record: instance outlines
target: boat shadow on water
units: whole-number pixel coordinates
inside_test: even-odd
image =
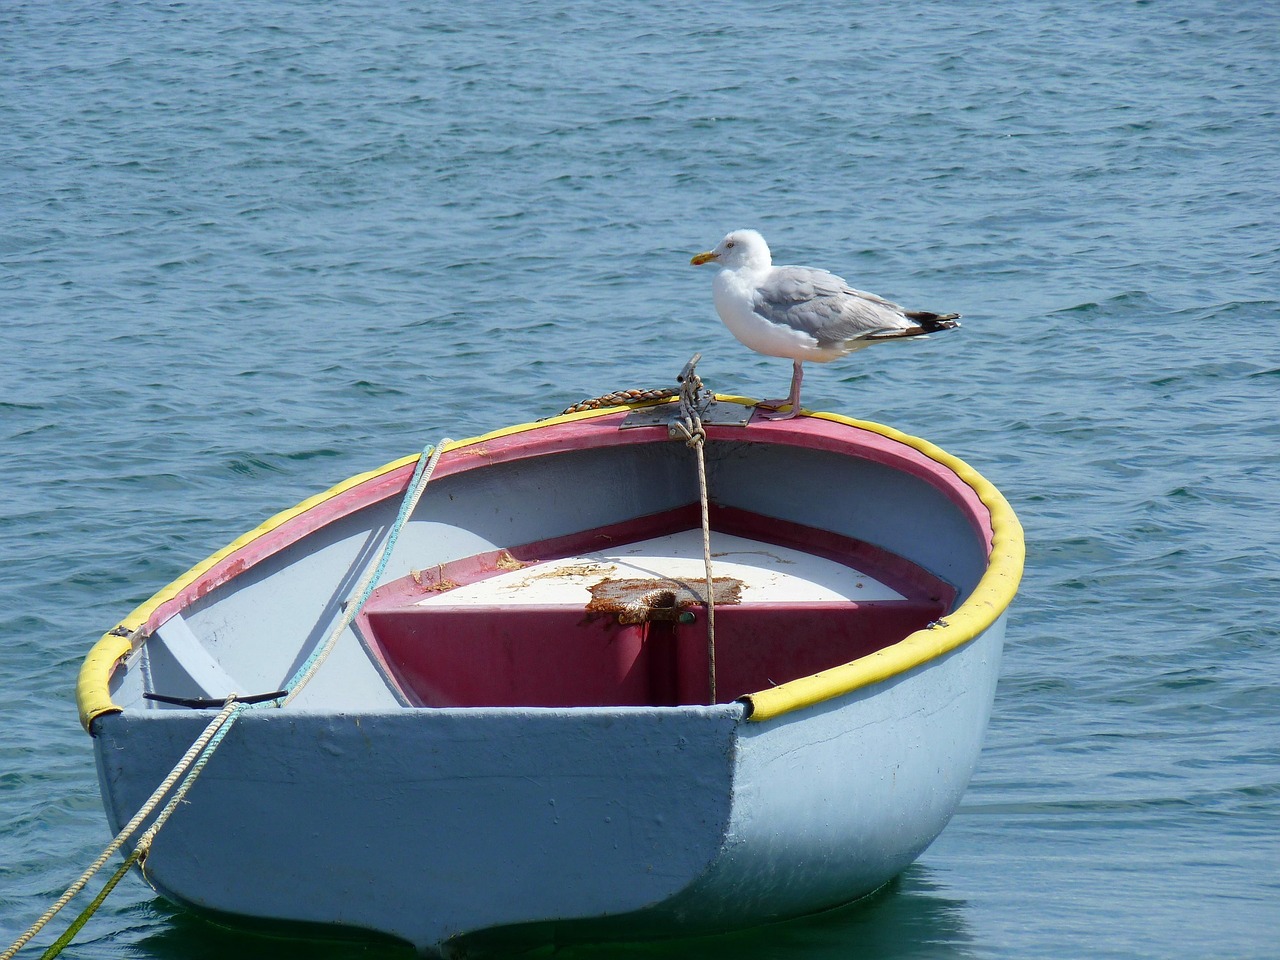
[[[639,960],[691,960],[714,956],[733,956],[739,960],[775,960],[781,956],[798,960],[847,960],[852,956],[868,960],[965,960],[973,956],[972,937],[965,925],[965,901],[948,895],[926,866],[916,863],[875,894],[847,905],[805,917],[717,935],[664,940],[515,948],[503,943],[500,935],[470,940],[462,957],[526,960],[555,956],[558,960],[602,960],[626,956]],[[357,936],[348,941],[309,939],[294,926],[273,924],[256,930],[227,927],[157,898],[146,906],[160,922],[157,930],[139,942],[146,955],[161,960],[221,960],[229,955],[249,960],[321,960],[409,960],[420,955],[409,945]]]

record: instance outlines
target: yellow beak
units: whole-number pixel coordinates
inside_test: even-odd
[[[717,254],[711,251],[696,254],[690,261],[691,265],[701,265],[718,259]]]

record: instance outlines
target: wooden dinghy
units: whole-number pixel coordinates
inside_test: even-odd
[[[668,435],[673,404],[572,414],[446,445],[430,483],[403,525],[376,588],[357,612],[353,595],[393,525],[420,458],[410,457],[348,481],[268,521],[161,590],[94,646],[82,669],[77,701],[94,744],[105,807],[114,830],[131,818],[229,695],[278,694],[332,633],[334,646],[302,687],[244,710],[145,857],[145,878],[166,898],[225,917],[379,931],[431,952],[460,953],[477,944],[666,936],[724,930],[818,911],[871,893],[913,861],[944,828],[972,775],[993,698],[1008,607],[1022,572],[1022,531],[1004,498],[970,467],[925,442],[876,425],[820,413],[777,422],[753,419],[749,401],[720,397],[703,412],[713,605],[708,610],[699,486],[693,450]]]

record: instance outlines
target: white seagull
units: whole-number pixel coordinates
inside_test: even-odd
[[[713,299],[720,318],[737,339],[755,352],[794,360],[789,398],[762,402],[758,406],[775,411],[767,419],[790,419],[799,412],[803,361],[827,362],[881,341],[915,337],[958,327],[959,315],[907,310],[878,296],[852,288],[841,278],[825,270],[800,266],[773,266],[770,250],[760,233],[753,230],[737,230],[726,235],[715,249],[692,257],[691,265],[717,263],[720,267],[713,280]],[[775,412],[783,406],[790,406],[786,413]]]

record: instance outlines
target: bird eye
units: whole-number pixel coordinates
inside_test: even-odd
[[[732,248],[735,246],[735,242],[731,241],[725,243],[726,248]]]

